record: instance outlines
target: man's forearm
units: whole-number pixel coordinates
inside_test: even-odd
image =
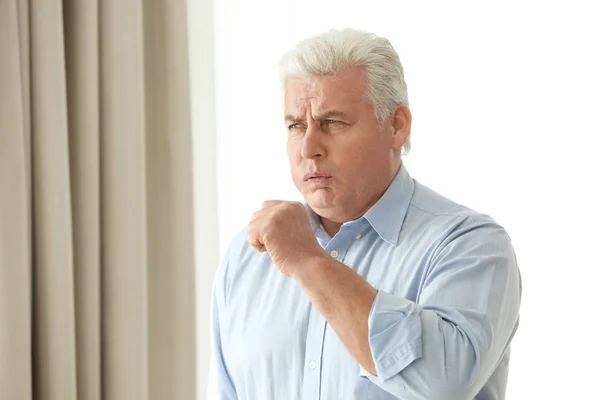
[[[301,285],[315,306],[327,320],[334,330],[339,338],[362,367],[372,374],[377,375],[369,343],[368,319],[372,305],[378,291],[349,267],[333,259],[317,257],[296,268],[296,272],[293,276]]]

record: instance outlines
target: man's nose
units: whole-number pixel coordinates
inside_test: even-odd
[[[325,156],[325,147],[323,143],[323,137],[324,133],[317,124],[312,123],[308,126],[304,135],[301,156],[306,159],[321,158]]]

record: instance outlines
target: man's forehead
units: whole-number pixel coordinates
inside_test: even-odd
[[[352,113],[364,100],[360,98],[354,98],[343,96],[296,96],[292,98],[287,97],[284,106],[284,113],[286,119],[290,118],[296,120],[305,119],[308,114],[315,118],[317,117],[346,116]]]
[[[323,93],[313,93],[302,90],[297,90],[287,87],[285,94],[285,107],[286,113],[304,114],[308,112],[314,113],[326,108],[329,102],[329,96]]]
[[[323,101],[323,99],[315,97],[308,97],[304,98],[300,98],[295,101],[290,103],[286,102],[285,109],[285,119],[302,120],[306,119],[307,115],[309,114],[313,117],[334,114],[342,114],[345,110],[349,108],[349,104],[344,104],[344,102],[331,102]]]
[[[364,94],[365,87],[362,79],[356,75],[356,71],[348,71],[344,73],[306,78],[290,78],[285,84],[284,102],[285,116],[294,116],[294,119],[305,119],[309,112],[313,117],[337,111],[349,115],[355,107],[359,107],[366,100]]]
[[[321,103],[327,99],[327,93],[320,88],[317,88],[313,86],[308,86],[303,84],[295,85],[291,83],[285,86],[285,95],[286,105],[292,105],[296,107],[301,107],[314,106]]]
[[[297,96],[286,101],[285,108],[291,112],[292,111],[300,113],[305,113],[309,111],[312,113],[318,112],[324,109],[329,105],[326,99],[316,96]]]

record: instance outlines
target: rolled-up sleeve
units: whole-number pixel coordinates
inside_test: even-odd
[[[489,218],[473,217],[464,221],[441,241],[433,254],[416,302],[379,290],[369,314],[369,343],[377,374],[373,375],[361,368],[360,374],[388,392],[404,400],[421,399],[472,399],[489,378],[507,348],[518,323],[520,299],[520,276],[511,242],[505,231]]]
[[[420,312],[422,308],[417,304],[408,300],[391,295],[380,290],[376,296],[369,318],[369,342],[373,356],[377,375],[380,381],[384,381],[397,374],[417,359],[422,357],[422,339],[421,334],[422,328]],[[361,369],[361,374],[368,376],[368,372]]]

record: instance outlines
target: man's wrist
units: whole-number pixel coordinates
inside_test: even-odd
[[[318,270],[325,268],[329,268],[334,260],[326,254],[307,257],[299,262],[291,276],[303,286],[314,282],[317,276]]]

